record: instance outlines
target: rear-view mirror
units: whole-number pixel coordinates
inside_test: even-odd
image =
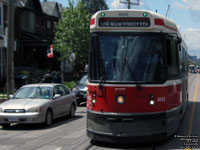
[[[57,99],[57,98],[61,97],[61,94],[55,94],[53,98],[53,99]]]

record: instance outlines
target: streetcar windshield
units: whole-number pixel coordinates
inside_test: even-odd
[[[100,80],[104,79],[107,82],[130,82],[153,83],[159,83],[165,81],[165,73],[163,57],[163,53],[161,36],[152,33],[144,34],[130,34],[119,35],[115,33],[111,34],[111,33],[96,33],[92,37],[91,44],[90,61],[90,65],[89,80]]]

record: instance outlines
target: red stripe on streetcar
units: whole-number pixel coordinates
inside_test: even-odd
[[[156,18],[155,20],[154,18],[154,23],[155,25],[164,26],[164,27],[177,32],[177,29],[171,27],[166,25],[167,24],[165,24],[163,19],[160,19]]]

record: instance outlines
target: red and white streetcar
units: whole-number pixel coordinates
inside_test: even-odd
[[[181,36],[175,23],[169,19],[154,12],[139,10],[108,10],[97,12],[92,18],[90,23],[91,39],[91,47],[89,57],[88,92],[87,97],[87,134],[92,140],[97,141],[120,143],[135,143],[155,141],[165,139],[174,133],[179,129],[180,121],[185,112],[188,99],[188,95],[187,48]]]

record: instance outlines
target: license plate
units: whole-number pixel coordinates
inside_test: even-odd
[[[17,122],[18,120],[18,118],[12,117],[8,118],[8,121],[11,122]]]

